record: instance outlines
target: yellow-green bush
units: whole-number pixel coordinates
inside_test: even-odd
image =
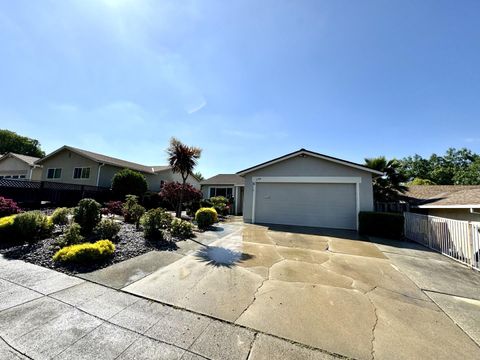
[[[100,240],[94,243],[84,243],[65,247],[56,252],[52,259],[55,261],[61,262],[82,263],[88,263],[100,261],[105,259],[113,254],[115,250],[115,245],[109,240]]]
[[[14,223],[14,219],[16,215],[12,215],[0,218],[0,240],[5,240],[9,236],[12,234],[13,225]]]
[[[12,230],[13,232],[12,237],[15,237],[16,240],[22,241],[26,241],[31,242],[46,238],[50,236],[53,228],[53,224],[51,218],[39,211],[29,211],[27,212],[21,213],[15,216]]]
[[[212,225],[216,222],[218,221],[218,216],[217,211],[213,208],[207,208],[203,207],[205,208],[201,208],[196,212],[195,217],[195,219],[199,228],[201,229],[205,229]]]

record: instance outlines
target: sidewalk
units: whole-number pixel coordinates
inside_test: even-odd
[[[281,339],[194,313],[158,303],[31,264],[15,260],[7,260],[0,256],[0,359],[165,359],[310,359],[334,359],[331,355],[304,347]]]

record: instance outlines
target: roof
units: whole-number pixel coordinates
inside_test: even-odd
[[[308,150],[302,148],[302,149],[285,155],[263,163],[254,166],[241,171],[237,172],[237,174],[243,176],[251,172],[268,166],[281,161],[301,155],[306,155],[337,163],[347,166],[355,168],[375,174],[379,175],[383,175],[383,173],[379,171],[372,169],[367,166],[341,159],[318,153]]]
[[[169,166],[148,166],[112,157],[104,155],[81,149],[75,148],[70,146],[64,145],[64,146],[49,154],[45,157],[41,159],[36,162],[38,164],[43,163],[47,159],[51,157],[64,150],[68,150],[99,163],[102,163],[138,171],[151,174],[155,172],[160,171],[166,170]]]
[[[202,181],[201,180],[201,185],[229,185],[231,184],[239,186],[244,186],[245,182],[244,178],[236,174],[219,174]]]
[[[10,152],[0,156],[0,160],[9,156],[11,156],[15,157],[31,166],[34,166],[36,161],[37,161],[41,158],[35,157],[14,153]]]
[[[408,190],[403,194],[403,198],[414,206],[421,208],[463,208],[480,207],[480,185],[413,185],[408,187]]]

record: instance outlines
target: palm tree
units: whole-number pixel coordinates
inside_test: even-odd
[[[176,217],[181,217],[182,205],[185,186],[188,176],[193,174],[194,169],[201,155],[201,149],[196,147],[191,147],[182,143],[176,138],[172,137],[170,141],[170,145],[167,150],[169,164],[171,167],[173,172],[181,174],[182,180],[182,187],[180,195],[180,200],[176,212]]]
[[[365,158],[365,166],[384,173],[384,176],[378,176],[373,179],[373,187],[374,197],[376,201],[385,201],[385,202],[398,200],[399,195],[407,190],[407,187],[402,184],[408,179],[399,171],[400,163],[395,159],[387,161],[385,157],[381,156],[382,157],[370,158]]]

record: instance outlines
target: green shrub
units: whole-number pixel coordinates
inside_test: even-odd
[[[11,237],[13,233],[13,229],[14,219],[17,215],[12,215],[0,218],[0,240],[8,240],[9,237]]]
[[[137,219],[133,219],[135,218],[134,214],[131,213],[135,211],[139,212],[137,205],[139,205],[138,198],[138,196],[130,194],[126,196],[126,200],[123,206],[123,213],[125,222],[130,223],[135,223]]]
[[[229,201],[226,197],[220,196],[215,196],[217,197],[212,197],[209,199],[211,203],[213,208],[217,211],[217,215],[218,214],[226,215],[228,212],[228,207]]]
[[[67,208],[63,207],[55,209],[55,210],[51,216],[51,220],[53,224],[58,225],[67,225],[69,220],[68,217],[71,213],[71,210]]]
[[[70,245],[78,244],[83,242],[84,238],[81,234],[81,228],[79,224],[75,223],[71,223],[65,230],[64,234],[61,237],[59,243],[63,245],[63,246]]]
[[[383,237],[395,239],[402,239],[404,228],[404,217],[402,214],[394,213],[370,212],[359,212],[359,233],[363,235],[367,235]]]
[[[147,191],[147,184],[145,176],[139,172],[128,169],[123,169],[115,174],[112,180],[112,189],[115,194],[121,198],[124,198],[127,194],[131,194],[141,196]]]
[[[160,240],[164,239],[164,231],[169,230],[172,223],[172,216],[162,208],[158,208],[156,209],[152,209],[146,212],[142,218],[141,222],[142,222],[145,237],[149,239],[156,239]]]
[[[195,217],[195,219],[199,228],[201,229],[205,229],[212,225],[218,221],[218,216],[216,210],[213,208],[201,208],[196,212]]]
[[[121,227],[119,223],[112,219],[103,219],[97,226],[95,230],[95,231],[99,236],[100,238],[105,239],[113,240],[117,235],[120,230]]]
[[[171,235],[178,238],[185,239],[193,237],[193,228],[194,228],[193,224],[188,221],[183,220],[176,218],[172,220],[170,229]]]
[[[14,217],[12,231],[12,236],[21,241],[26,241],[30,242],[46,238],[51,235],[53,225],[50,219],[46,215],[39,211],[30,211],[19,214]]]
[[[109,240],[100,240],[94,243],[84,243],[65,247],[56,252],[53,258],[54,261],[86,264],[104,260],[114,253],[115,247],[113,243]]]
[[[83,235],[88,235],[92,233],[93,229],[97,226],[101,219],[101,205],[93,199],[86,198],[81,200],[78,204],[74,211],[74,219],[81,227]]]

